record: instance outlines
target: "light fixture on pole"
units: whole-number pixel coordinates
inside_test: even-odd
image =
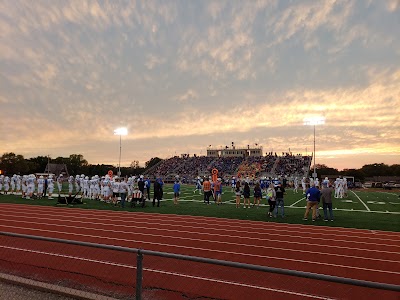
[[[315,151],[316,153],[315,146],[316,135],[315,132],[315,126],[325,124],[325,117],[321,116],[316,116],[312,117],[307,117],[303,119],[303,124],[306,125],[313,125],[314,129],[314,148],[313,157],[314,165],[313,170],[314,168],[314,172],[311,176],[315,179],[317,177],[316,168],[316,156]]]
[[[121,174],[120,167],[121,161],[122,143],[122,135],[127,135],[128,133],[128,132],[127,128],[123,127],[121,127],[114,130],[114,135],[119,135],[120,139],[120,148],[119,155],[118,172],[117,174],[120,178]]]

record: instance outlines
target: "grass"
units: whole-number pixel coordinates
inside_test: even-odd
[[[301,193],[295,194],[288,188],[285,198],[285,218],[268,218],[266,200],[262,199],[262,204],[259,208],[253,207],[249,209],[235,208],[234,195],[229,187],[224,187],[223,205],[218,206],[214,204],[210,205],[203,204],[203,196],[193,192],[194,187],[189,185],[182,185],[180,202],[176,207],[173,203],[173,197],[172,186],[166,185],[164,189],[164,199],[159,207],[154,207],[148,200],[145,208],[138,207],[130,208],[128,203],[126,208],[117,207],[100,201],[85,199],[84,204],[63,206],[64,207],[122,211],[136,211],[153,213],[187,215],[203,216],[258,221],[297,224],[311,224],[319,226],[341,227],[391,231],[400,231],[400,199],[397,192],[369,191],[359,191],[349,192],[346,199],[334,199],[334,222],[325,222],[321,219],[312,224],[310,217],[308,221],[303,221],[305,202]],[[15,195],[0,195],[0,203],[11,203],[37,205],[57,206],[57,200],[40,199],[32,200],[27,200]],[[365,205],[372,211],[368,212]]]

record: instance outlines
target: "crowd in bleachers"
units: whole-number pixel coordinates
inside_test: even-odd
[[[175,175],[179,175],[189,183],[198,177],[210,174],[212,169],[216,168],[220,177],[226,179],[234,176],[254,178],[267,175],[280,176],[289,176],[294,175],[299,176],[303,176],[305,171],[309,169],[311,162],[311,157],[298,154],[294,155],[291,153],[282,153],[282,156],[279,156],[275,153],[269,152],[266,156],[258,157],[221,157],[199,156],[191,156],[187,155],[179,157],[175,156],[171,158],[163,160],[157,165],[147,172],[147,175],[154,177],[161,176],[167,180],[172,179]]]
[[[308,169],[311,163],[311,157],[307,156],[299,155],[301,154],[294,155],[290,153],[282,153],[282,156],[280,156],[276,164],[275,169],[275,174],[278,176],[284,176],[297,175],[304,174],[304,170],[305,166]]]

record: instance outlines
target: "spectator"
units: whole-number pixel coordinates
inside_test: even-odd
[[[143,176],[141,175],[138,181],[138,189],[141,191],[143,199],[143,203],[145,203],[145,183],[143,179]]]
[[[271,183],[268,188],[267,190],[267,194],[266,198],[268,202],[269,206],[269,210],[268,215],[271,219],[272,217],[272,215],[275,209],[276,203],[276,192],[274,188],[274,185]],[[273,216],[276,217],[276,215]]]
[[[125,206],[125,202],[128,189],[127,181],[125,177],[120,183],[119,188],[120,203],[122,208],[126,207]]]
[[[254,201],[253,206],[257,206],[255,207],[259,208],[260,202],[260,200],[262,196],[262,192],[259,182],[257,182],[254,187]]]
[[[239,208],[240,206],[240,201],[242,193],[242,191],[240,181],[237,181],[235,187],[236,204],[236,208]]]
[[[250,187],[248,182],[246,181],[245,180],[243,192],[244,202],[244,208],[246,208],[246,201],[249,209],[250,207]]]
[[[311,187],[308,190],[307,188],[306,194],[307,204],[306,209],[303,220],[307,220],[310,209],[312,209],[312,221],[315,221],[317,216],[316,210],[320,197],[320,191],[316,188],[314,182]]]
[[[176,180],[173,187],[174,195],[174,205],[177,205],[178,203],[179,198],[180,194],[180,182],[177,180]]]
[[[116,207],[120,191],[119,189],[120,185],[120,180],[117,176],[112,183],[112,202]]]
[[[155,206],[155,202],[157,199],[157,207],[161,206],[160,205],[160,202],[162,193],[161,186],[158,180],[155,180],[154,184],[153,197],[153,207]]]
[[[324,216],[324,221],[328,221],[328,220],[332,221],[334,220],[333,216],[332,205],[332,198],[333,190],[329,185],[327,182],[323,182],[323,187],[321,191],[321,198],[323,206]],[[328,210],[329,212],[329,218],[328,215]]]
[[[217,205],[221,204],[222,198],[222,179],[220,178],[218,178],[214,185],[214,194],[216,202]]]
[[[211,184],[208,178],[205,178],[203,182],[204,201],[204,203],[209,204],[209,199],[211,195]]]
[[[279,215],[278,214],[279,207],[281,207],[281,217],[284,218],[284,197],[285,189],[282,185],[281,182],[278,182],[277,186],[275,187],[276,197],[276,203],[275,212],[275,216]]]
[[[150,192],[151,182],[148,176],[147,175],[145,182],[145,187],[147,191],[147,199],[151,200],[150,199]]]

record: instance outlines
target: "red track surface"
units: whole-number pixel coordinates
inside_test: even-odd
[[[389,232],[301,225],[281,224],[201,217],[73,209],[24,205],[0,204],[0,231],[19,233],[174,253],[331,275],[384,283],[400,284],[400,233]],[[400,299],[399,293],[384,291],[292,277],[191,262],[144,256],[144,294],[150,299],[183,299],[198,297],[224,299],[292,299],[304,298],[321,299]],[[42,280],[67,282],[76,288],[77,283],[99,290],[112,290],[121,294],[132,293],[135,280],[135,255],[126,253],[36,241],[0,237],[0,269],[23,276],[29,276],[33,273]],[[70,256],[80,257],[75,259]]]

